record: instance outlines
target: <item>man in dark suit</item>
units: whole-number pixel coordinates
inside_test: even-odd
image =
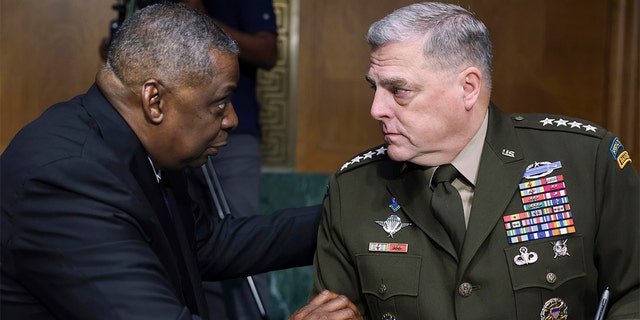
[[[640,319],[640,231],[640,182],[629,155],[618,138],[603,128],[583,120],[556,115],[526,114],[507,116],[491,103],[491,43],[486,27],[469,12],[452,4],[418,3],[396,11],[370,26],[368,40],[372,48],[367,79],[375,90],[370,114],[380,122],[386,143],[355,156],[331,178],[318,240],[313,293],[326,289],[348,296],[368,319],[594,319],[603,292],[610,291],[606,314],[609,319]]]
[[[200,212],[189,197],[183,168],[200,166],[226,144],[227,134],[238,124],[230,99],[238,79],[237,45],[205,15],[179,4],[160,4],[144,8],[126,20],[112,40],[105,67],[98,72],[95,84],[86,93],[52,107],[18,133],[1,157],[1,267],[0,318],[5,319],[209,319],[201,285],[201,281],[240,277],[271,270],[309,264],[312,258],[320,209],[316,207],[287,210],[272,215],[215,222],[210,220],[213,214]],[[316,298],[321,307],[312,311],[320,313],[338,311],[329,317],[340,318],[344,311],[355,308],[345,298],[326,292]]]

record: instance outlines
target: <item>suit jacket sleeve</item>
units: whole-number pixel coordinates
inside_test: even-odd
[[[12,274],[16,283],[25,288],[59,319],[192,319],[190,312],[178,299],[163,267],[149,245],[152,237],[144,231],[142,224],[154,224],[154,219],[134,218],[132,213],[153,212],[138,186],[124,181],[110,169],[96,163],[78,158],[60,160],[35,168],[14,192],[10,202],[4,204],[6,221],[3,221],[3,237],[2,268]],[[11,314],[11,310],[3,310],[4,315]]]
[[[216,214],[203,212],[196,217],[196,241],[201,273],[204,280],[211,281],[235,278],[281,269],[308,265],[312,263],[315,250],[318,226],[322,211],[320,205],[306,207],[292,208],[279,210],[271,214],[242,218],[235,218],[231,216],[223,220],[216,218]]]

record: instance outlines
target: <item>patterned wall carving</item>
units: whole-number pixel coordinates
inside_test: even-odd
[[[297,0],[274,0],[274,6],[278,30],[278,42],[279,58],[275,67],[269,71],[259,70],[257,93],[261,106],[260,119],[263,133],[261,148],[263,167],[278,169],[293,169],[295,153],[295,116],[294,89],[295,66],[297,47],[292,39],[297,37]]]

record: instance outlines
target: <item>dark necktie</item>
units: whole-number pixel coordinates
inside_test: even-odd
[[[431,203],[434,215],[444,227],[449,235],[456,250],[459,254],[464,239],[464,235],[466,231],[462,201],[458,191],[450,183],[459,176],[459,172],[450,164],[446,164],[438,167],[434,173],[431,181],[433,188],[433,193]]]
[[[159,184],[160,184],[160,188],[165,204],[171,218],[173,217],[171,202],[169,198],[168,190],[166,185],[161,181]]]

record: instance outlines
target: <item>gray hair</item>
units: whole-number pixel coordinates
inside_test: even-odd
[[[125,20],[114,35],[110,44],[105,68],[110,68],[121,81],[130,86],[141,84],[148,79],[153,78],[160,80],[165,86],[197,86],[213,78],[216,72],[215,63],[211,59],[210,55],[213,50],[231,53],[237,55],[239,51],[237,44],[207,16],[195,10],[179,4],[166,2],[145,7],[136,12]]]
[[[491,82],[492,46],[488,30],[485,25],[470,12],[456,5],[436,2],[421,2],[398,9],[380,20],[372,24],[369,29],[367,39],[370,46],[374,50],[391,42],[414,41],[424,39],[424,56],[429,65],[440,70],[453,70],[465,68],[473,65],[478,67],[482,72],[490,88]]]

